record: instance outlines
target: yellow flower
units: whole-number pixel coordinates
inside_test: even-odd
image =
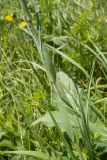
[[[23,28],[27,26],[25,25],[27,25],[25,21],[22,21],[20,24],[20,26]]]
[[[5,20],[9,22],[12,22],[13,20],[13,15],[11,14],[6,16],[5,15]]]

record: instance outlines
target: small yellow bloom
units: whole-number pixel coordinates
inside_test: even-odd
[[[22,21],[20,24],[20,26],[23,28],[27,26],[25,25],[27,25],[25,21]]]
[[[8,14],[5,18],[6,21],[11,22],[13,21],[13,15],[11,13],[9,16]]]

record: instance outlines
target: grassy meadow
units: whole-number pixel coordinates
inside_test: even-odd
[[[0,160],[107,160],[107,1],[105,0],[0,0]]]

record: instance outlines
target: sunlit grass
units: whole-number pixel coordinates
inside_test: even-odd
[[[43,159],[52,160],[100,160],[106,155],[107,141],[107,119],[106,102],[107,88],[106,81],[107,75],[106,44],[107,40],[106,33],[106,16],[105,9],[107,5],[105,1],[99,2],[80,0],[82,1],[69,0],[57,1],[45,0],[37,1],[23,0],[6,2],[7,0],[2,2],[1,6],[2,12],[0,18],[0,23],[1,27],[0,34],[0,53],[1,57],[0,64],[0,143],[0,159],[25,160]]]

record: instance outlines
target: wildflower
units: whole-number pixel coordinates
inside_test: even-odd
[[[5,20],[9,22],[12,22],[13,20],[13,15],[11,14],[6,16],[5,15]]]
[[[20,27],[24,28],[25,26],[26,28],[26,24],[27,25],[25,21],[23,21],[20,23]]]

